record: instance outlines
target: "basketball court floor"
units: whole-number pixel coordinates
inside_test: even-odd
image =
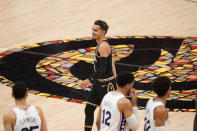
[[[82,72],[68,72],[68,67],[65,65],[66,59],[72,57],[72,65],[76,65],[73,59],[79,59],[91,63],[94,46],[93,48],[90,41],[92,25],[95,20],[100,19],[105,20],[110,26],[107,36],[113,43],[114,54],[115,60],[121,62],[122,57],[128,57],[129,53],[135,53],[135,41],[143,41],[143,46],[147,43],[146,48],[151,49],[154,44],[149,44],[146,40],[159,40],[159,54],[163,57],[158,57],[155,63],[147,67],[149,61],[141,64],[144,69],[139,70],[135,70],[136,79],[143,82],[142,87],[146,88],[146,83],[149,83],[151,79],[151,72],[158,73],[169,76],[176,82],[174,86],[177,90],[173,90],[171,99],[169,101],[171,107],[175,103],[176,108],[170,109],[170,130],[175,131],[193,131],[193,121],[195,113],[194,96],[197,78],[197,37],[197,1],[193,0],[123,0],[106,1],[102,0],[98,1],[94,0],[60,0],[56,1],[52,0],[41,0],[37,1],[31,0],[26,1],[24,0],[0,0],[0,60],[0,95],[0,130],[3,130],[2,118],[4,112],[14,107],[14,101],[11,96],[11,92],[12,80],[16,80],[17,76],[22,78],[29,77],[27,73],[21,72],[17,62],[21,63],[21,67],[25,65],[22,60],[17,61],[20,57],[5,57],[15,52],[22,51],[23,55],[21,55],[24,59],[29,58],[39,60],[36,66],[36,70],[40,75],[39,79],[33,75],[30,79],[34,82],[33,86],[37,86],[42,84],[42,78],[46,78],[54,83],[62,85],[61,88],[66,86],[78,91],[74,84],[81,82],[74,77]],[[28,102],[32,104],[38,105],[43,109],[47,122],[49,131],[83,131],[84,115],[85,100],[76,94],[73,98],[52,94],[54,90],[58,91],[55,87],[48,87],[52,90],[45,90],[44,86],[39,86],[40,91],[35,88],[29,92]],[[138,96],[140,101],[154,95],[151,91],[139,89],[142,93]],[[139,109],[140,121],[140,126],[139,131],[143,131],[144,117],[143,104]],[[174,47],[175,44],[165,40],[170,38],[181,43]],[[69,44],[72,45],[73,49],[65,50]],[[147,71],[146,67],[149,69],[157,69],[158,64],[160,70],[152,70]],[[180,73],[173,70],[178,69],[185,69]],[[81,53],[70,56],[76,50]],[[163,47],[162,43],[168,43],[168,46]],[[84,49],[88,50],[88,53],[83,53]],[[127,61],[125,63],[130,66],[137,63],[128,64]],[[9,64],[8,60],[15,61]],[[173,60],[169,61],[171,54]],[[179,82],[183,82],[181,88]],[[153,52],[154,56],[151,60],[156,59]],[[70,83],[65,82],[66,78]],[[30,53],[34,57],[29,57]],[[93,129],[96,130],[95,123]],[[72,80],[78,80],[72,83]]]

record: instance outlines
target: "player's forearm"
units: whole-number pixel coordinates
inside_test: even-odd
[[[116,73],[116,69],[114,61],[112,61],[112,71],[115,78],[117,74]]]
[[[96,123],[97,129],[99,131],[100,130],[100,126],[101,114],[101,106],[100,106],[98,111]]]
[[[100,123],[96,123],[97,129],[99,131],[100,129]]]

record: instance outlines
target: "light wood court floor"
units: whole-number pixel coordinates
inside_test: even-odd
[[[4,50],[16,47],[16,46],[52,40],[60,40],[70,38],[86,37],[91,36],[91,30],[93,22],[97,19],[102,19],[108,22],[110,28],[107,36],[142,35],[193,36],[197,36],[197,2],[189,2],[189,0],[115,0],[111,1],[103,0],[39,0],[0,0],[0,49]],[[72,131],[82,131],[84,122],[84,106],[86,105],[65,102],[57,100],[49,99],[31,94],[30,93],[28,101],[33,104],[41,106],[46,116],[49,131],[61,131],[65,130]],[[171,131],[192,131],[193,125],[194,113],[181,113],[183,112],[176,113],[170,112],[171,122]],[[4,112],[14,106],[14,102],[11,96],[11,89],[2,85],[0,87],[0,130],[3,130],[2,117]],[[140,111],[140,117],[141,121],[139,130],[143,131],[143,123],[144,111]],[[94,130],[96,130],[95,125],[94,126]]]

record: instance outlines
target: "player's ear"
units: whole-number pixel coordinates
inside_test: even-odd
[[[126,88],[128,90],[132,89],[131,88],[131,84],[129,83],[127,83]]]
[[[105,35],[106,33],[106,31],[104,30],[102,30],[102,34]]]

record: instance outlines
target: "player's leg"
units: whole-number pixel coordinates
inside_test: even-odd
[[[92,129],[93,124],[94,120],[94,112],[96,108],[97,107],[89,104],[86,104],[85,111],[85,131],[91,131]]]
[[[85,108],[85,131],[91,131],[92,129],[93,124],[94,120],[94,112],[98,105],[99,105],[98,98],[98,94],[96,89],[97,87],[95,86],[98,86],[95,82],[91,92],[90,93],[90,97],[89,95],[88,101]]]

